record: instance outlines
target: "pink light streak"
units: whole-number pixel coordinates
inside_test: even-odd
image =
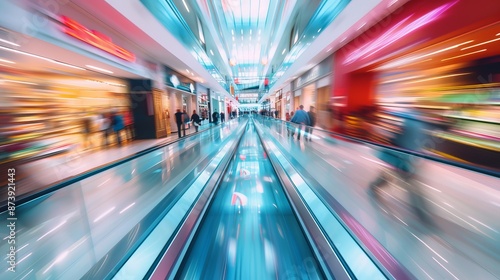
[[[359,59],[369,57],[377,53],[391,44],[404,37],[416,30],[436,20],[447,10],[457,3],[459,1],[455,1],[441,6],[429,12],[403,27],[399,29],[405,22],[414,15],[411,15],[397,23],[387,31],[376,39],[357,49],[347,56],[343,64],[349,64]]]

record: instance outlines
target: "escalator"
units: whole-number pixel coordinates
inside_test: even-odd
[[[147,239],[158,220],[166,212],[171,212],[179,198],[190,191],[192,182],[200,176],[219,154],[225,154],[236,142],[246,124],[246,119],[237,119],[166,145],[162,145],[100,169],[90,171],[66,182],[61,183],[36,196],[16,201],[12,217],[10,208],[3,209],[0,218],[4,221],[14,217],[15,228],[1,227],[0,234],[5,242],[0,243],[0,251],[5,252],[5,261],[0,272],[0,279],[109,279],[137,247]],[[12,257],[6,255],[12,252]]]
[[[259,140],[254,126],[251,122],[247,128],[238,148],[210,205],[176,274],[175,279],[260,279],[325,279],[316,256],[310,246],[268,158]]]
[[[411,190],[403,187],[404,182],[393,180],[375,201],[366,188],[384,166],[375,156],[381,148],[333,137],[328,132],[315,129],[309,141],[299,141],[288,136],[287,131],[295,128],[281,121],[249,117],[239,119],[146,153],[99,172],[88,174],[64,187],[19,205],[16,209],[15,250],[16,272],[0,271],[0,279],[320,279],[471,279],[474,275],[482,279],[498,279],[500,227],[495,211],[500,204],[498,177],[487,175],[418,156],[419,171],[415,180],[436,227],[430,227],[411,212]],[[13,233],[3,226],[0,231],[5,240]],[[0,249],[9,253],[9,242],[2,242]],[[1,212],[0,218],[7,222],[8,212]]]

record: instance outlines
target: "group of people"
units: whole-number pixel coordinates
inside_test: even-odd
[[[201,120],[200,116],[196,113],[196,110],[193,110],[191,117],[187,114],[186,110],[180,111],[182,110],[178,109],[177,110],[175,114],[174,113],[177,126],[177,129],[179,138],[187,136],[186,135],[186,129],[189,129],[191,124],[195,127],[195,132],[198,132],[199,126],[201,126]]]
[[[220,119],[221,123],[225,122],[225,114],[224,112],[220,112],[220,114],[215,110],[212,114],[212,121],[214,124],[218,124],[219,118],[220,116]]]
[[[114,135],[116,139],[116,144],[120,146],[122,143],[122,132],[125,132],[125,140],[129,141],[134,138],[133,120],[130,112],[126,111],[122,113],[116,111],[106,112],[106,113],[89,116],[83,119],[84,142],[84,148],[88,149],[98,146],[107,146],[111,144],[110,137],[111,139]],[[94,145],[96,135],[98,137],[101,143],[100,145]]]
[[[310,106],[310,110],[306,112],[303,105],[300,105],[296,111],[290,113],[286,112],[286,120],[291,122],[297,124],[297,126],[291,126],[293,125],[288,126],[287,130],[288,136],[294,137],[296,129],[297,131],[297,140],[300,140],[301,132],[305,126],[305,134],[304,136],[306,140],[312,141],[311,134],[312,136],[313,128],[316,124],[316,114],[314,106]]]
[[[186,136],[186,130],[189,129],[191,124],[195,127],[195,132],[198,132],[199,127],[201,124],[202,119],[196,112],[194,109],[190,118],[185,109],[182,111],[179,109],[176,110],[175,117],[177,128],[179,138]],[[225,122],[225,113],[221,112],[219,113],[215,110],[212,114],[212,123],[218,124],[219,120],[223,123]]]

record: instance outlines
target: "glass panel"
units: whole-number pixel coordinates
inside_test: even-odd
[[[386,256],[394,259],[418,279],[499,279],[500,273],[498,262],[500,255],[500,221],[497,216],[500,199],[498,187],[500,183],[499,178],[431,160],[366,144],[361,144],[326,131],[304,127],[300,129],[301,139],[297,140],[298,130],[292,138],[287,132],[298,129],[295,125],[277,120],[259,118],[265,135],[273,138],[276,147],[283,152],[307,183],[316,186],[314,190],[331,211],[335,211],[341,221],[364,248],[381,263],[388,262],[380,252],[387,252]],[[312,141],[304,141],[306,137]]]

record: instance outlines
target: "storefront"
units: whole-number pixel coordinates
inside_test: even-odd
[[[330,56],[314,67],[292,82],[292,87],[293,97],[289,97],[292,99],[289,105],[291,111],[297,110],[300,105],[304,105],[304,110],[309,111],[311,106],[316,107],[317,118],[316,127],[324,129],[329,129],[331,126],[330,99],[330,86],[333,58],[334,57]]]
[[[185,111],[190,117],[193,110],[200,110],[197,108],[198,100],[196,89],[196,83],[192,80],[173,70],[165,66],[165,75],[166,93],[168,97],[168,105],[164,104],[163,105],[168,111],[168,122],[172,128],[171,133],[177,133],[177,127],[174,115],[177,110]]]
[[[131,140],[134,132],[129,125],[133,120],[130,112],[132,103],[128,79],[152,76],[144,60],[139,57],[124,43],[112,40],[114,33],[107,28],[82,17],[79,21],[67,17],[63,12],[56,14],[34,9],[23,9],[15,5],[13,1],[2,2],[3,15],[0,24],[3,28],[0,33],[2,62],[0,66],[0,106],[1,126],[0,135],[1,163],[33,160],[66,151],[78,151],[103,148],[108,144],[118,144],[118,134],[122,141]],[[120,116],[126,129],[120,130],[119,134],[111,130],[106,136],[104,130],[107,120],[112,121],[115,115]],[[29,28],[19,23],[18,18],[37,19],[39,24],[28,23]],[[90,31],[90,24],[95,30]]]
[[[500,3],[496,1],[479,0],[470,1],[421,0],[417,2],[410,1],[401,8],[400,12],[387,17],[336,52],[333,77],[334,82],[333,97],[343,109],[347,132],[359,137],[376,136],[368,140],[389,143],[394,132],[402,126],[402,116],[416,114],[434,127],[430,136],[434,138],[427,147],[421,147],[426,151],[453,159],[499,169],[498,158],[500,151],[498,147],[500,120],[498,113],[499,69],[500,46],[498,39]]]

